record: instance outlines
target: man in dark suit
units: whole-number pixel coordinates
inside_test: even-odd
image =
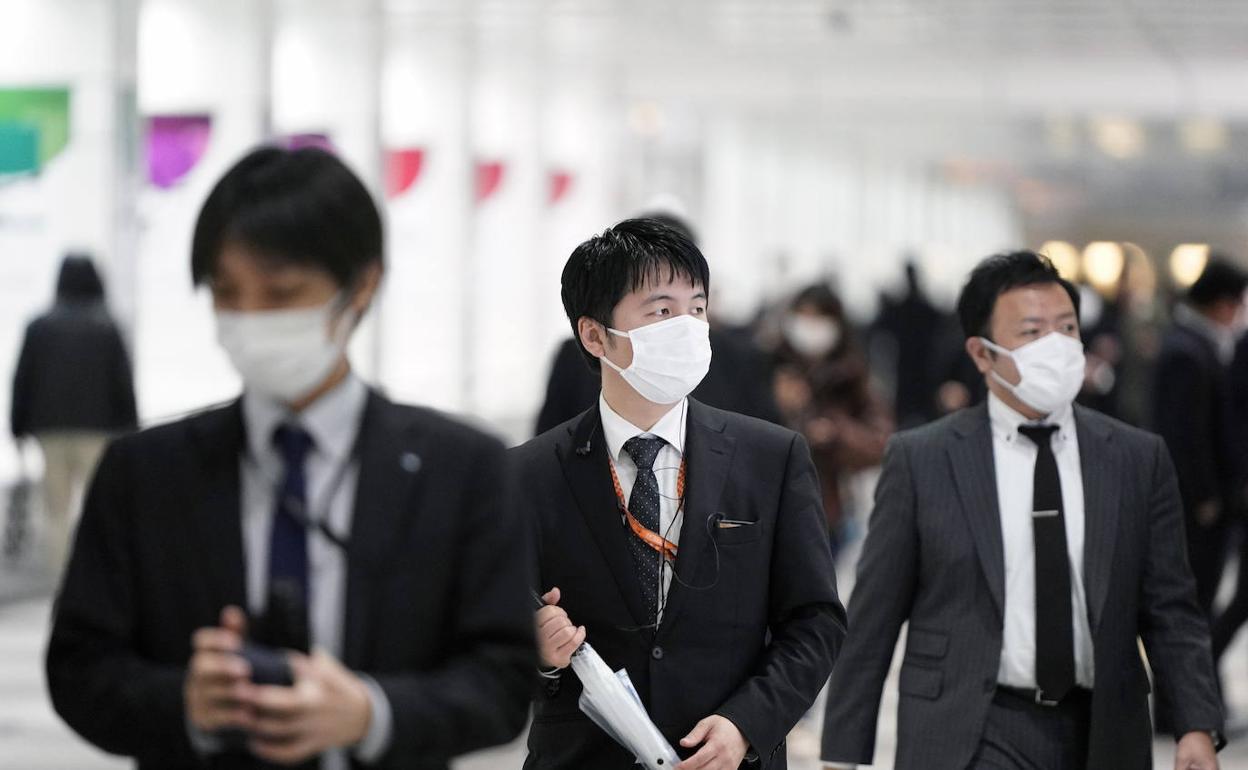
[[[211,288],[220,341],[245,383],[240,400],[121,440],[108,449],[92,485],[56,610],[46,664],[50,691],[58,713],[82,736],[107,751],[136,757],[141,768],[254,768],[294,764],[337,770],[349,767],[444,768],[455,754],[509,740],[522,729],[532,682],[532,627],[523,586],[531,579],[528,532],[503,497],[504,450],[497,441],[429,410],[392,404],[353,375],[344,349],[373,296],[383,271],[380,215],[365,188],[340,161],[320,149],[254,151],[231,169],[208,196],[196,228],[192,254],[193,279]],[[273,662],[243,650],[244,642],[281,650]]]
[[[781,420],[772,392],[770,363],[750,338],[748,331],[712,325],[710,339],[713,357],[705,378],[697,386],[691,395],[705,404],[779,424]],[[553,360],[545,397],[537,420],[535,433],[539,435],[581,414],[595,402],[601,389],[599,372],[587,365],[578,340],[571,338],[561,343]],[[695,234],[684,219],[666,212],[652,212],[644,216],[675,229],[697,246]]]
[[[601,369],[601,393],[591,409],[513,451],[520,507],[538,530],[540,581],[547,605],[537,613],[538,639],[548,684],[537,697],[526,768],[627,770],[634,759],[577,709],[581,685],[567,668],[572,651],[587,637],[611,668],[626,670],[655,723],[685,759],[680,769],[733,770],[745,762],[769,768],[786,768],[785,736],[812,703],[831,668],[844,634],[844,621],[810,452],[800,435],[768,423],[709,407],[687,397],[710,366],[706,313],[709,279],[706,261],[693,243],[675,230],[651,220],[626,220],[583,244],[572,253],[561,278],[564,306],[586,358]]]
[[[1173,325],[1165,332],[1157,362],[1153,398],[1153,427],[1165,441],[1175,462],[1179,489],[1185,510],[1188,551],[1196,582],[1198,600],[1206,613],[1210,613],[1227,560],[1227,539],[1239,499],[1237,487],[1242,474],[1229,378],[1248,275],[1225,259],[1214,257],[1189,289],[1185,301],[1175,307]]]
[[[1211,664],[1207,623],[1198,605],[1184,549],[1183,514],[1170,458],[1161,439],[1071,403],[1082,384],[1084,365],[1077,318],[1078,294],[1042,255],[1020,252],[988,258],[972,272],[957,305],[968,353],[989,387],[988,402],[893,438],[886,456],[850,605],[850,633],[829,687],[822,756],[832,768],[872,763],[881,692],[902,623],[909,623],[901,671],[896,768],[944,768],[1138,770],[1152,768],[1147,675],[1136,641],[1142,637],[1157,688],[1169,696],[1178,739],[1176,769],[1213,770],[1222,721]]]

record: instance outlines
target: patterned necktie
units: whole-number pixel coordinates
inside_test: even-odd
[[[273,638],[264,640],[271,644],[298,649],[307,649],[308,610],[310,598],[306,523],[308,519],[307,509],[305,460],[313,442],[309,434],[298,426],[283,425],[275,430],[274,441],[283,458],[284,474],[281,486],[278,491],[269,544],[269,605],[266,610],[266,626]]]
[[[628,503],[628,511],[644,528],[660,534],[660,493],[653,466],[658,454],[667,443],[661,438],[636,436],[625,443],[624,448],[636,465],[637,475]],[[660,591],[662,555],[629,529],[629,545],[650,623],[657,623]]]
[[[1051,437],[1058,428],[1053,425],[1024,425],[1019,427],[1019,432],[1036,444],[1038,451],[1034,472],[1033,513],[1035,580],[1036,661],[1035,668],[1037,686],[1046,700],[1060,700],[1076,685],[1070,571],[1059,471],[1051,446]]]

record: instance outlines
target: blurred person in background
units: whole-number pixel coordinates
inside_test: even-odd
[[[710,339],[714,353],[710,370],[692,395],[708,405],[777,423],[781,420],[771,393],[769,364],[765,354],[754,344],[748,331],[732,328],[711,319]],[[569,338],[560,344],[553,361],[544,399],[536,424],[536,434],[540,434],[582,413],[593,404],[601,388],[597,372],[587,366],[576,340]],[[645,212],[641,216],[677,230],[692,242],[697,243],[696,234],[684,218],[667,210]]]
[[[1238,558],[1237,574],[1233,598],[1215,617],[1212,634],[1213,653],[1216,663],[1220,663],[1224,653],[1248,619],[1248,473],[1243,472],[1248,470],[1248,335],[1241,335],[1237,343],[1229,375],[1232,412],[1231,431],[1235,440],[1235,456],[1242,475],[1238,478],[1235,490],[1234,506],[1228,513],[1226,527],[1226,544],[1237,548]]]
[[[1157,690],[1167,693],[1177,740],[1175,770],[1215,770],[1223,722],[1211,660],[1207,619],[1198,604],[1184,545],[1183,511],[1169,455],[1161,439],[1073,403],[1086,370],[1078,320],[1079,293],[1043,255],[1022,251],[990,257],[974,268],[957,301],[966,349],[990,392],[986,402],[893,438],[885,458],[849,608],[849,634],[829,685],[821,755],[827,766],[841,768],[873,763],[881,695],[903,623],[908,626],[898,685],[896,769],[961,768],[983,770],[1151,770],[1153,742],[1141,640]]]
[[[868,366],[855,341],[840,300],[826,284],[819,283],[803,288],[789,303],[781,322],[781,336],[774,354],[774,384],[776,400],[786,424],[803,434],[809,443],[819,475],[824,509],[835,552],[842,541],[849,506],[845,481],[850,474],[878,465],[893,429],[891,414],[872,386]]]
[[[1153,394],[1153,427],[1165,440],[1175,463],[1179,486],[1185,510],[1188,554],[1196,580],[1198,600],[1206,613],[1210,613],[1228,557],[1227,538],[1229,524],[1237,504],[1243,464],[1233,419],[1229,372],[1244,314],[1244,292],[1248,285],[1248,275],[1228,259],[1215,255],[1175,309],[1172,325],[1164,334],[1156,367]]]
[[[211,291],[219,341],[243,381],[242,398],[114,442],[102,459],[90,490],[55,611],[47,658],[48,687],[57,712],[81,736],[108,752],[136,757],[141,768],[259,768],[273,763],[336,770],[359,766],[442,769],[454,755],[508,741],[523,729],[532,682],[533,635],[526,588],[531,578],[530,540],[504,489],[504,448],[497,440],[428,409],[394,404],[357,377],[346,354],[349,339],[373,300],[383,272],[381,217],[365,186],[340,160],[323,150],[262,148],[245,156],[218,181],[200,211],[192,243],[192,280]]]
[[[48,562],[57,574],[62,570],[79,499],[109,438],[137,426],[136,402],[130,358],[117,325],[108,313],[103,284],[89,256],[70,253],[61,264],[53,307],[28,324],[13,380],[10,427],[17,441],[33,435],[44,457],[43,491],[48,525],[45,535]]]
[[[628,770],[636,762],[577,707],[582,685],[568,669],[572,653],[587,639],[613,670],[625,669],[654,722],[685,760],[675,770],[735,770],[739,767],[786,768],[786,736],[812,703],[829,675],[845,632],[833,560],[825,535],[815,468],[802,436],[774,424],[704,405],[690,395],[714,361],[705,317],[711,288],[707,260],[684,233],[650,218],[621,222],[575,248],[562,273],[561,298],[585,362],[599,370],[600,394],[585,412],[512,451],[519,508],[538,533],[539,583],[545,605],[535,616],[546,687],[537,696],[525,768],[551,770]]]
[[[904,264],[905,291],[898,299],[882,294],[880,312],[869,331],[871,364],[874,372],[889,383],[894,394],[893,409],[899,427],[905,429],[924,424],[940,414],[938,400],[941,341],[948,317],[930,301],[921,283],[917,264],[911,259]]]

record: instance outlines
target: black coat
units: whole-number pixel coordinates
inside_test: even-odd
[[[1231,509],[1235,497],[1234,490],[1240,466],[1229,378],[1229,367],[1219,361],[1212,341],[1191,327],[1177,322],[1164,335],[1155,371],[1153,426],[1165,441],[1174,460],[1181,495],[1188,516],[1193,516],[1198,506],[1213,501],[1225,512]]]
[[[443,769],[449,757],[512,739],[523,728],[534,676],[533,633],[528,588],[532,557],[526,530],[513,506],[504,505],[504,449],[497,441],[428,410],[396,405],[371,393],[360,430],[360,470],[348,560],[343,663],[371,675],[385,692],[393,712],[392,746],[377,767]],[[214,624],[225,605],[246,606],[240,510],[239,458],[245,441],[238,403],[115,441],[105,454],[90,491],[56,608],[47,659],[49,687],[55,709],[80,735],[106,751],[137,757],[141,768],[161,769],[201,767],[188,741],[182,692],[193,630]],[[399,461],[412,453],[421,459],[419,466]],[[249,767],[245,760],[213,766]]]
[[[134,388],[130,360],[118,330],[101,303],[62,302],[28,325],[14,377],[11,407],[11,428],[13,435],[20,437],[46,431],[83,430],[111,432],[132,429],[137,422]]]
[[[710,338],[713,353],[709,372],[691,395],[706,404],[779,424],[781,420],[771,390],[771,368],[766,358],[753,344],[744,331],[711,327]],[[600,377],[588,367],[575,339],[567,339],[560,345],[553,362],[544,402],[537,421],[536,433],[540,434],[577,416],[593,405],[601,389]]]
[[[517,502],[537,529],[541,590],[558,586],[571,621],[587,627],[587,639],[613,669],[625,668],[657,726],[680,753],[678,742],[701,719],[716,713],[728,718],[742,731],[765,767],[784,770],[786,734],[808,709],[828,677],[845,634],[845,614],[839,598],[814,467],[805,441],[791,430],[689,401],[686,451],[688,490],[675,574],[660,629],[629,630],[644,623],[645,611],[613,490],[597,407],[512,451],[518,479]],[[574,674],[565,671],[560,681],[537,694],[526,769],[628,770],[634,761],[577,708],[580,686]],[[718,518],[758,522],[747,526],[719,528]]]

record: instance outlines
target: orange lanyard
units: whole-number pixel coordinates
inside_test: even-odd
[[[678,549],[677,545],[642,525],[628,510],[621,483],[616,472],[615,464],[612,459],[609,463],[614,488],[619,508],[632,532],[650,547],[658,552],[668,561],[674,563],[677,557]],[[677,483],[678,512],[683,506],[686,476],[686,463],[682,457]]]

